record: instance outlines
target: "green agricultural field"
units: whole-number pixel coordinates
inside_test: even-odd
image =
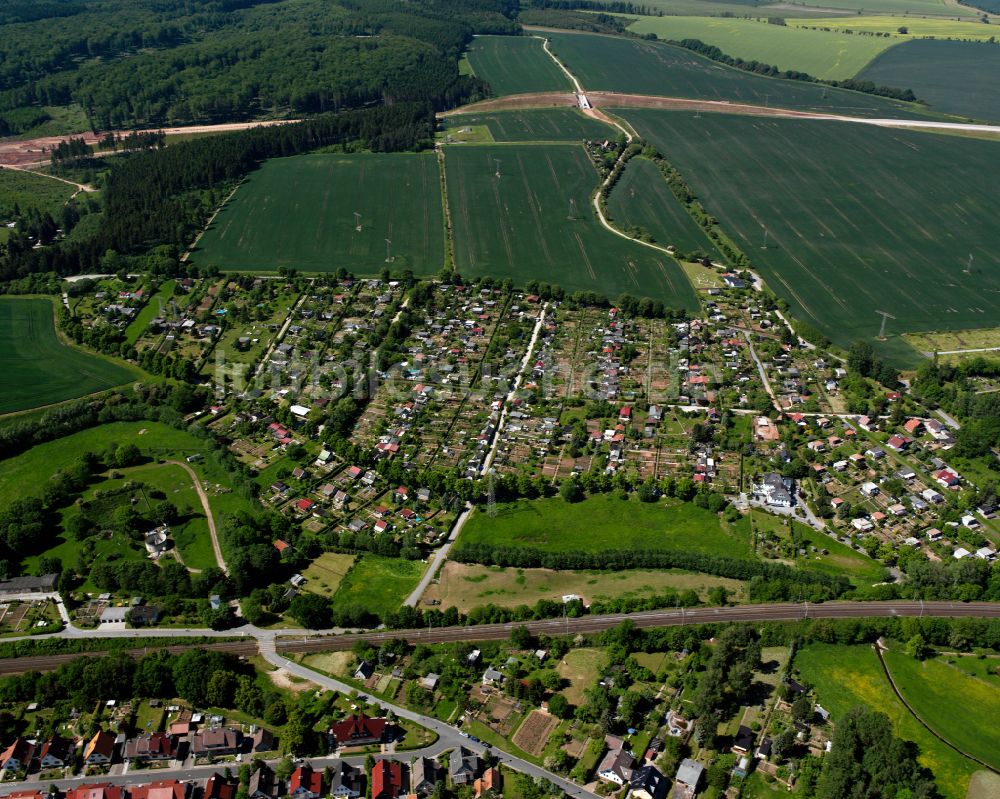
[[[932,40],[914,40],[896,46],[876,58],[858,77],[884,85],[904,86],[913,90],[915,94],[939,111],[982,120],[1000,120],[1000,85],[995,77],[1000,73],[1000,47],[993,44]]]
[[[824,10],[824,17],[830,17],[829,9],[843,9],[852,13],[861,13],[869,15],[911,15],[947,17],[953,19],[957,17],[975,19],[980,15],[976,10],[966,5],[962,5],[954,0],[829,0],[795,0],[792,4],[807,12],[813,7]],[[784,5],[785,16],[799,16],[798,8],[793,11]]]
[[[792,27],[820,27],[831,30],[878,35],[888,34],[899,39],[932,37],[938,39],[978,40],[985,41],[996,35],[992,25],[985,25],[975,20],[933,19],[910,17],[903,19],[897,16],[865,16],[853,15],[841,17],[827,17],[820,21],[813,19],[788,19],[787,24]],[[905,33],[900,32],[900,28],[905,28]]]
[[[58,222],[61,209],[73,194],[76,189],[67,183],[30,173],[9,169],[0,169],[0,222],[5,222],[14,215],[15,205],[23,213],[31,209],[51,214]]]
[[[591,197],[598,184],[598,176],[582,146],[558,145],[467,146],[446,148],[447,187],[454,235],[456,266],[462,274],[513,278],[517,284],[540,278],[571,291],[588,290],[613,298],[624,292],[663,301],[669,307],[697,308],[696,296],[682,270],[672,258],[619,237],[601,227],[591,205]],[[501,177],[497,178],[495,159],[501,160]]]
[[[854,707],[866,705],[889,716],[897,736],[915,743],[920,749],[919,762],[933,771],[938,788],[946,799],[964,799],[971,776],[979,767],[942,743],[916,721],[894,694],[872,648],[868,646],[852,646],[821,644],[811,644],[796,654],[794,665],[802,679],[816,686],[819,703],[830,712],[834,723]],[[957,692],[952,699],[957,703],[963,703]]]
[[[386,238],[391,239],[392,270],[410,269],[416,274],[435,274],[444,263],[444,234],[439,172],[435,155],[427,154],[318,154],[272,159],[251,175],[216,217],[199,242],[193,258],[200,266],[216,266],[224,270],[275,270],[283,266],[311,272],[331,272],[343,267],[364,274],[375,274],[386,266]],[[361,231],[357,232],[354,211],[361,214]]]
[[[704,252],[714,259],[721,257],[713,243],[672,193],[662,174],[654,163],[644,158],[638,157],[632,159],[617,182],[607,202],[608,212],[616,225],[621,228],[641,227],[650,233],[656,242],[665,246],[672,246],[680,253]]]
[[[581,595],[587,602],[611,600],[624,597],[646,597],[672,589],[679,591],[694,590],[704,599],[709,589],[716,586],[724,586],[737,601],[742,593],[741,581],[672,569],[667,570],[615,572],[504,568],[449,562],[443,568],[438,584],[430,587],[424,597],[439,599],[442,607],[455,607],[464,613],[475,607],[490,604],[507,607],[533,604],[542,599],[560,601],[562,596],[573,593]]]
[[[660,42],[588,34],[550,33],[551,45],[554,52],[580,81],[585,89],[731,102],[870,117],[908,117],[927,116],[926,112],[918,106],[861,93],[829,88],[817,84],[764,77],[720,64],[682,48]]]
[[[995,224],[999,145],[993,142],[879,128],[849,123],[769,119],[642,110],[624,112],[631,124],[669,156],[708,209],[761,272],[769,287],[791,304],[795,316],[817,327],[841,346],[859,338],[875,339],[880,327],[879,309],[890,313],[888,343],[873,342],[902,362],[914,363],[919,356],[897,334],[927,330],[961,330],[986,326],[1000,314],[1000,272],[997,268],[1000,233]],[[964,273],[969,253],[976,257],[972,274]],[[768,231],[768,247],[763,249],[763,229]]]
[[[929,659],[921,662],[898,651],[885,652],[885,661],[900,692],[916,713],[936,732],[958,748],[1000,770],[1000,729],[995,722],[1000,716],[1000,695],[995,684],[969,676],[940,658]]]
[[[361,556],[343,578],[333,600],[334,609],[352,606],[359,606],[381,616],[399,609],[403,602],[418,584],[427,566],[424,562],[366,554]]]
[[[586,116],[576,108],[555,108],[551,109],[507,111],[449,116],[445,118],[447,133],[457,132],[466,127],[486,126],[495,142],[578,142],[585,139],[590,140],[615,138],[620,132],[601,121]]]
[[[474,74],[488,83],[496,96],[543,91],[572,91],[572,85],[567,77],[544,50],[542,39],[533,37],[491,36],[477,36],[469,47],[467,58]]]
[[[53,315],[53,302],[48,299],[0,298],[0,371],[4,376],[0,390],[0,414],[23,410],[82,396],[127,383],[138,375],[137,371],[103,356],[93,355],[64,343],[57,337]]]
[[[689,503],[642,503],[635,499],[623,500],[612,494],[594,495],[578,503],[568,503],[558,497],[538,500],[525,500],[498,504],[496,517],[475,512],[464,528],[460,539],[462,543],[533,548],[550,552],[656,548],[717,554],[722,553],[735,558],[753,558],[748,537],[724,526],[718,515]]]
[[[841,31],[810,30],[772,24],[763,19],[664,16],[660,17],[642,17],[628,27],[630,31],[639,34],[653,33],[663,40],[697,39],[720,48],[727,55],[774,65],[783,70],[798,70],[823,79],[851,79],[876,56],[896,42],[891,38],[854,36]],[[823,24],[814,20],[815,25]]]

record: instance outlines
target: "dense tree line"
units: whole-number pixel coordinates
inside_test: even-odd
[[[1000,375],[1000,361],[979,357],[956,365],[940,363],[936,360],[926,361],[918,368],[913,384],[913,390],[916,395],[933,406],[940,406],[962,419],[962,426],[955,434],[957,454],[969,457],[990,456],[991,451],[1000,447],[1000,393],[979,393],[973,381],[975,377],[995,378]]]
[[[819,79],[807,73],[794,70],[782,70],[773,65],[753,60],[749,61],[725,54],[720,48],[705,43],[698,39],[685,39],[680,41],[670,40],[668,43],[697,53],[717,62],[749,72],[775,78],[813,83],[909,102],[916,102],[917,98],[911,90],[877,85],[870,81],[852,79],[836,80]]]

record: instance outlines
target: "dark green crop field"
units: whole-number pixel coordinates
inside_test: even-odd
[[[127,383],[137,375],[132,370],[99,356],[92,356],[64,344],[57,338],[54,323],[52,302],[48,299],[26,299],[0,298],[0,375],[0,414],[18,411],[71,399]]]
[[[567,77],[544,50],[542,40],[534,37],[492,36],[479,36],[474,39],[468,50],[468,60],[476,76],[488,82],[496,96],[543,91],[572,90],[572,85]]]
[[[330,272],[342,267],[368,275],[386,267],[386,238],[391,239],[392,270],[410,269],[416,274],[431,274],[440,269],[444,261],[444,236],[440,176],[435,155],[425,154],[307,155],[270,160],[250,176],[214,219],[199,242],[193,258],[200,266],[214,265],[224,270],[276,270],[283,265],[305,271]],[[357,231],[354,211],[361,214],[361,232]]]
[[[888,325],[889,334],[926,330],[952,330],[992,326],[1000,315],[1000,232],[995,223],[1000,207],[996,189],[1000,176],[1000,144],[988,141],[880,128],[861,124],[802,120],[780,120],[677,112],[636,110],[624,112],[627,119],[673,161],[706,207],[747,254],[773,290],[792,304],[795,316],[817,327],[840,345],[879,333],[878,309],[896,316]],[[969,254],[975,257],[972,273],[965,273]],[[768,230],[768,246],[763,249],[763,228]]]
[[[598,176],[581,145],[465,145],[446,148],[447,185],[454,235],[456,266],[462,274],[510,277],[520,285],[534,279],[560,285],[569,290],[591,290],[613,299],[624,293],[657,299],[672,307],[697,308],[694,291],[677,263],[670,257],[624,239],[601,227],[589,200],[598,183]],[[500,159],[500,178],[493,159]]]
[[[856,92],[835,89],[816,84],[764,77],[723,65],[684,49],[664,43],[590,34],[548,33],[552,50],[589,92],[599,90],[739,103],[869,117],[914,117],[927,115],[919,106]]]
[[[885,85],[897,85],[912,89],[918,97],[928,102],[935,110],[977,119],[1000,121],[1000,46],[991,43],[933,40],[909,41],[889,49],[876,58],[860,73],[859,78]]]
[[[590,140],[614,138],[618,133],[616,129],[573,108],[556,108],[552,109],[507,111],[459,115],[446,117],[447,130],[453,131],[470,126],[486,126],[496,142],[551,141],[577,142],[586,139]]]
[[[654,163],[644,158],[633,158],[616,184],[607,202],[608,210],[614,223],[620,228],[642,227],[652,235],[657,243],[666,246],[672,246],[679,252],[689,253],[698,249],[716,259],[721,256],[707,235],[694,221],[670,190],[662,174]]]

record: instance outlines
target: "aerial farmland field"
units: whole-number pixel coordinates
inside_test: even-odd
[[[912,89],[917,96],[939,111],[982,120],[1000,120],[1000,85],[996,79],[1000,72],[1000,48],[996,44],[935,40],[912,40],[894,47],[880,55],[860,73],[859,78],[885,85],[904,85]]]
[[[874,35],[889,35],[900,39],[929,37],[939,39],[976,40],[985,41],[996,35],[991,26],[982,24],[976,20],[934,19],[891,16],[874,16],[846,15],[842,17],[828,17],[820,21],[813,19],[788,19],[787,24],[792,27],[809,28],[822,28],[835,31],[850,31]]]
[[[467,57],[475,75],[490,84],[494,94],[499,95],[558,90],[572,91],[572,85],[567,77],[544,50],[542,40],[534,37],[498,36],[477,36],[469,47]]]
[[[599,139],[614,138],[619,132],[599,120],[586,116],[576,108],[555,108],[551,109],[504,111],[486,113],[463,114],[445,117],[447,132],[455,132],[469,126],[487,126],[493,140],[498,142],[559,141],[577,142],[584,139]]]
[[[57,336],[54,324],[52,300],[46,299],[26,299],[0,298],[0,371],[4,376],[0,389],[0,414],[33,408],[78,397],[127,383],[137,375],[136,371],[100,356],[88,354],[62,343]]]
[[[879,14],[915,14],[933,16],[976,18],[978,14],[975,9],[961,5],[955,0],[796,0],[794,12],[796,16],[812,15],[818,18],[832,16],[831,9],[842,9],[848,13]],[[718,2],[714,0],[647,0],[644,5],[668,15],[685,15],[718,16],[727,12],[735,16],[785,17],[791,13],[788,4],[778,3],[759,5],[732,0],[728,2]]]
[[[758,267],[771,288],[792,305],[794,314],[842,344],[879,333],[879,309],[894,315],[887,330],[890,335],[925,330],[958,330],[990,326],[1000,314],[1000,272],[997,268],[1000,236],[995,224],[999,145],[992,142],[834,122],[765,119],[644,110],[624,112],[629,121],[671,158],[706,207]],[[898,358],[914,360],[916,352],[897,338],[890,342]],[[974,270],[965,273],[969,254],[974,256]]]
[[[454,234],[456,267],[464,274],[513,278],[519,285],[536,278],[574,290],[589,290],[613,298],[625,293],[661,300],[670,307],[697,308],[695,293],[678,264],[668,256],[619,237],[601,227],[591,205],[591,193],[597,188],[598,176],[583,148],[577,145],[459,145],[446,148],[447,185]],[[500,178],[495,161],[500,160]]]
[[[193,259],[199,264],[227,270],[277,270],[281,265],[313,272],[332,272],[341,267],[369,275],[386,266],[386,237],[391,240],[392,269],[424,274],[436,272],[444,262],[444,232],[439,170],[434,154],[321,154],[272,159],[251,175],[218,214],[200,240]],[[357,231],[354,211],[361,214],[361,232]]]
[[[657,243],[673,246],[678,252],[702,251],[714,259],[720,257],[715,246],[672,193],[663,176],[654,163],[644,158],[633,158],[616,184],[607,202],[609,215],[620,228],[642,227],[652,235]]]
[[[728,17],[665,17],[642,17],[629,26],[629,30],[638,34],[655,33],[660,39],[671,40],[697,39],[720,48],[727,55],[774,65],[783,70],[799,70],[819,78],[832,79],[852,78],[877,55],[897,42],[892,38],[855,36],[841,31],[810,30],[771,24],[763,20]]]
[[[831,113],[848,113],[855,116],[898,117],[926,116],[927,112],[919,106],[862,93],[826,87],[818,84],[764,77],[718,63],[682,48],[665,43],[600,35],[568,33],[548,33],[553,51],[588,91],[607,91],[732,102]]]

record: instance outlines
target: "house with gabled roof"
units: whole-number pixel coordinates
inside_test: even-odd
[[[395,799],[403,794],[403,778],[402,765],[396,761],[384,759],[378,761],[372,769],[371,774],[371,799]]]

